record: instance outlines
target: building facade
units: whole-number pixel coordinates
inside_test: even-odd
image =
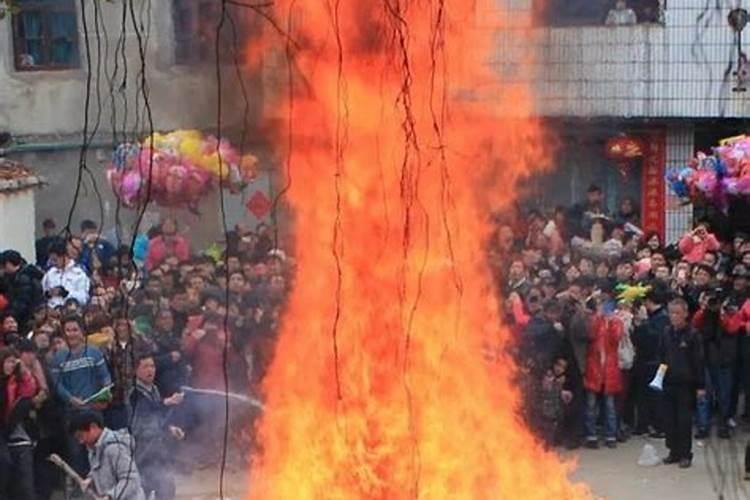
[[[673,241],[692,224],[693,206],[682,206],[664,187],[663,171],[666,166],[685,164],[697,150],[706,150],[720,139],[747,131],[745,118],[750,110],[750,86],[746,55],[739,50],[738,35],[727,19],[736,2],[707,2],[703,0],[629,0],[625,3],[635,16],[635,23],[626,16],[618,17],[623,24],[611,23],[615,0],[499,0],[512,15],[498,42],[494,65],[501,80],[527,79],[534,90],[536,111],[560,134],[562,146],[556,157],[559,174],[550,180],[531,179],[530,186],[532,200],[545,207],[579,200],[590,181],[599,184],[608,192],[610,208],[615,209],[622,197],[633,197],[640,204],[644,221],[658,213],[665,213],[657,225],[668,240]],[[604,152],[608,139],[623,134],[641,138],[660,158],[646,157],[629,166],[630,170],[624,176]],[[530,74],[518,75],[512,62],[517,43],[528,43],[529,37],[513,37],[514,29],[531,30],[535,57]],[[653,175],[654,161],[660,169],[659,175]]]
[[[215,0],[105,1],[85,2],[85,11],[77,0],[13,0],[20,9],[0,20],[0,95],[0,155],[30,165],[49,185],[37,198],[36,223],[53,216],[62,227],[69,217],[74,228],[82,218],[102,219],[104,227],[112,227],[118,218],[126,227],[134,221],[134,213],[119,209],[103,175],[114,144],[144,137],[150,129],[162,131],[191,127],[214,132],[221,118],[222,132],[235,141],[245,144],[261,157],[261,175],[255,185],[238,196],[226,196],[230,224],[245,218],[258,222],[245,203],[261,192],[265,198],[273,198],[272,160],[255,138],[269,92],[282,86],[271,79],[283,73],[282,56],[270,54],[264,62],[270,72],[245,65],[250,39],[260,35],[264,23],[257,15],[232,3],[216,44],[221,2]],[[641,206],[644,221],[649,220],[671,241],[691,224],[693,207],[680,205],[666,190],[662,176],[665,166],[683,164],[699,149],[708,148],[718,140],[744,131],[748,105],[746,56],[738,50],[738,36],[726,20],[733,3],[698,0],[627,0],[636,22],[606,24],[616,0],[482,0],[478,12],[479,24],[485,23],[500,6],[506,14],[491,63],[501,81],[523,81],[534,89],[536,111],[560,137],[555,173],[530,179],[526,187],[530,202],[548,208],[577,201],[590,182],[604,187],[612,210],[627,196]],[[624,167],[605,155],[606,142],[620,134],[639,138],[648,154]],[[201,217],[180,213],[201,240],[214,238],[218,231],[218,195],[206,201]],[[530,72],[518,75],[514,58],[530,52],[519,48],[530,38],[514,36],[514,30],[531,31],[534,57]]]
[[[119,208],[104,175],[114,144],[143,138],[151,131],[193,128],[215,133],[221,119],[221,133],[256,153],[251,131],[256,129],[263,98],[258,73],[245,68],[248,41],[260,33],[261,24],[243,8],[229,8],[219,36],[217,63],[217,33],[221,3],[213,0],[115,1],[79,2],[75,0],[12,0],[16,8],[0,20],[0,120],[0,155],[29,165],[47,181],[47,188],[37,197],[36,224],[51,216],[63,228],[70,214],[71,227],[76,229],[82,219],[102,220],[104,228],[112,228],[117,218],[127,236],[135,218],[135,212]],[[199,240],[213,239],[219,230],[218,196],[214,194],[202,205],[200,217],[181,210],[174,214],[185,220]],[[270,178],[263,172],[246,193],[226,197],[230,225],[250,215],[244,204],[257,188],[268,194]],[[158,207],[149,210],[148,219],[158,219]],[[221,116],[217,104],[221,93]],[[78,198],[73,199],[79,182]],[[243,129],[248,137],[239,137]]]

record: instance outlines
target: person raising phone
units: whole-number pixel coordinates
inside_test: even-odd
[[[678,247],[683,256],[683,259],[692,264],[702,262],[707,252],[712,251],[718,251],[720,245],[715,235],[709,232],[708,222],[699,222],[693,230],[682,237],[679,242]]]

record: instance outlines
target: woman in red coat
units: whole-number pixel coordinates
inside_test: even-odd
[[[586,441],[589,448],[598,448],[598,437],[596,429],[601,403],[605,408],[605,437],[607,446],[611,448],[616,447],[617,424],[617,416],[615,404],[615,397],[622,389],[623,384],[618,363],[618,346],[623,333],[624,326],[621,320],[614,316],[606,316],[599,312],[594,317],[591,325],[590,342],[588,350],[584,384],[587,398],[586,427],[587,436]]]

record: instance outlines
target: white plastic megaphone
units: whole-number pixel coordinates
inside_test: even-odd
[[[657,391],[663,391],[663,381],[667,371],[668,367],[666,364],[660,364],[654,377],[652,381],[650,382],[649,387]]]

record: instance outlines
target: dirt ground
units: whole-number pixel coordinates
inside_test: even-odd
[[[641,467],[636,464],[645,443],[651,442],[662,456],[667,456],[662,440],[649,440],[642,438],[634,438],[615,449],[583,450],[562,454],[566,458],[572,458],[577,461],[577,467],[572,480],[586,482],[597,496],[614,500],[657,499],[694,500],[750,500],[750,482],[744,482],[744,451],[745,441],[750,435],[742,433],[730,441],[714,439],[694,447],[694,460],[692,468],[683,471],[676,466],[659,465],[652,467]],[[181,477],[178,498],[182,500],[219,500],[219,473],[215,470],[202,470],[188,477]],[[247,484],[245,471],[231,469],[224,475],[224,500],[242,500]]]

